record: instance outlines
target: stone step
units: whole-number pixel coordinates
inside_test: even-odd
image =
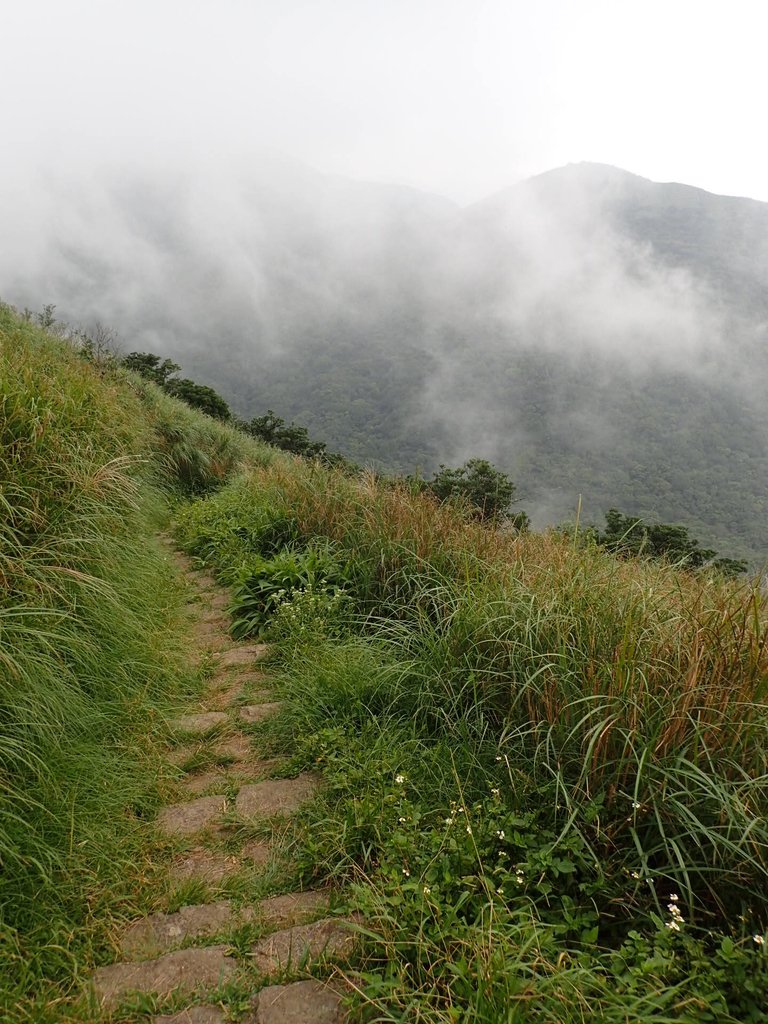
[[[350,955],[356,944],[356,938],[349,927],[349,923],[340,919],[328,918],[309,924],[297,926],[272,933],[251,946],[250,957],[255,967],[265,976],[287,968],[296,969],[329,957],[340,958]]]
[[[193,630],[194,637],[200,640],[204,639],[209,642],[217,640],[219,648],[230,639],[228,631],[228,621],[217,615],[215,618],[201,619],[194,623]]]
[[[243,690],[242,684],[237,679],[233,680],[231,676],[212,680],[208,687],[205,699],[206,706],[213,710],[231,707],[241,695]]]
[[[157,818],[157,825],[167,835],[178,836],[191,835],[203,829],[217,821],[226,810],[226,799],[222,796],[206,796],[187,802],[167,806],[160,811]]]
[[[235,647],[216,652],[217,665],[221,668],[250,665],[264,658],[268,652],[268,647],[265,643]]]
[[[234,678],[240,683],[244,685],[249,685],[257,683],[268,686],[271,680],[269,674],[263,671],[253,670],[255,671],[246,671],[238,673]]]
[[[244,908],[240,911],[235,911],[227,900],[207,904],[186,906],[173,913],[157,913],[133,922],[123,934],[120,943],[121,956],[125,959],[138,959],[152,957],[169,951],[189,939],[208,938],[253,920],[255,912],[250,908]]]
[[[174,731],[199,734],[204,734],[224,725],[229,721],[226,712],[210,711],[201,713],[184,715],[171,720],[170,725]]]
[[[264,759],[251,762],[241,762],[190,775],[182,780],[180,784],[182,789],[186,792],[197,795],[202,794],[213,788],[221,792],[227,785],[244,781],[254,782],[270,773],[280,761],[276,759]]]
[[[228,901],[185,906],[170,914],[159,912],[135,921],[126,928],[120,941],[120,949],[123,959],[138,959],[152,957],[169,951],[188,940],[212,937],[241,925],[258,921],[269,927],[296,925],[307,921],[329,907],[329,892],[325,890],[309,890],[270,897],[253,906],[236,908]]]
[[[231,597],[227,592],[216,589],[202,595],[200,604],[198,607],[208,612],[214,611],[223,612],[227,610],[231,603]]]
[[[279,711],[282,706],[282,702],[270,702],[243,706],[239,710],[239,716],[241,720],[248,724],[253,724],[264,720]]]
[[[258,905],[258,912],[259,918],[262,923],[271,927],[286,927],[301,924],[316,916],[321,911],[327,911],[330,903],[330,890],[309,890],[274,896],[261,900]]]
[[[245,844],[238,854],[230,854],[199,847],[180,855],[171,865],[169,871],[169,878],[172,884],[182,884],[189,881],[198,881],[214,886],[244,869],[267,866],[272,857],[272,848],[269,843],[257,840],[251,840]]]
[[[119,963],[97,969],[93,977],[93,985],[97,1000],[106,1006],[113,1006],[130,993],[135,992],[146,994],[154,993],[163,998],[177,992],[188,993],[210,989],[231,978],[237,970],[233,959],[227,955],[228,948],[225,944],[211,947],[176,951],[156,959],[134,963]]]
[[[212,748],[213,753],[218,756],[230,758],[236,762],[249,760],[253,758],[254,754],[251,738],[241,733],[235,733],[233,736],[223,738],[217,742]]]
[[[286,985],[265,986],[257,995],[254,1002],[255,1012],[254,1024],[344,1024],[348,1019],[347,1013],[343,1010],[339,991],[335,986],[315,980],[305,980]]]
[[[296,812],[302,805],[313,797],[319,788],[316,776],[306,773],[293,779],[279,780],[270,780],[253,784],[242,786],[236,798],[235,805],[237,812],[244,817],[268,818],[277,815],[289,815]]]

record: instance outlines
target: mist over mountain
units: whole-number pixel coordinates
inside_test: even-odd
[[[56,303],[58,316],[78,324],[106,323],[118,332],[123,350],[152,350],[183,364],[185,374],[216,388],[245,417],[272,409],[358,460],[405,472],[484,455],[512,474],[526,509],[539,524],[571,516],[581,493],[586,516],[598,517],[609,505],[688,524],[701,539],[732,555],[762,558],[768,495],[768,423],[763,396],[768,380],[768,203],[714,195],[683,184],[659,184],[601,164],[578,164],[550,171],[466,208],[425,192],[323,175],[287,161],[272,159],[236,169],[119,168],[95,170],[88,181],[50,177],[4,204],[0,296],[22,307]]]

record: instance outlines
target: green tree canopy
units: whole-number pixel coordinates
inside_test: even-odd
[[[317,441],[312,441],[309,437],[307,428],[294,423],[286,424],[285,420],[278,416],[270,408],[265,415],[253,418],[244,424],[244,428],[252,435],[277,448],[299,455],[310,458],[324,456],[326,452],[326,443]]]
[[[467,505],[474,517],[482,521],[508,519],[519,529],[526,529],[529,523],[528,516],[523,511],[510,516],[509,510],[513,502],[516,488],[509,476],[492,465],[488,460],[473,457],[458,468],[451,468],[441,464],[439,470],[425,486],[442,501],[458,501]]]
[[[604,532],[596,534],[598,543],[617,553],[668,560],[696,570],[708,564],[732,575],[746,571],[747,563],[739,560],[720,557],[714,549],[700,547],[699,541],[691,537],[687,526],[649,522],[639,517],[629,516],[612,507],[605,515],[606,524]]]
[[[152,381],[162,387],[166,386],[170,377],[181,369],[180,365],[175,363],[168,359],[163,359],[154,353],[138,352],[133,352],[123,358],[122,363],[125,367],[138,373],[144,378]]]
[[[231,416],[231,412],[227,403],[216,391],[207,386],[198,384],[189,379],[183,378],[170,378],[165,385],[165,390],[170,394],[184,401],[191,406],[197,408],[215,418],[222,420],[228,420]]]

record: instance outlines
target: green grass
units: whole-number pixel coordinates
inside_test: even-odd
[[[287,586],[267,630],[278,652],[286,712],[269,727],[299,768],[317,767],[325,774],[326,792],[306,830],[302,871],[317,882],[330,877],[354,885],[371,931],[364,997],[377,1021],[507,1021],[760,1020],[768,994],[768,960],[759,942],[768,925],[768,776],[766,616],[759,587],[635,560],[620,561],[585,542],[552,534],[521,537],[478,526],[406,489],[281,459],[241,477],[217,494],[178,511],[177,531],[184,546],[223,575],[242,580],[251,572],[254,593],[281,576],[281,536],[294,553],[322,549],[333,555],[348,604],[340,610],[318,586]]]
[[[167,517],[168,500],[220,485],[236,463],[263,458],[260,445],[160,394],[104,360],[91,361],[61,338],[49,335],[0,304],[0,862],[0,1016],[5,1020],[60,1021],[91,967],[113,957],[112,930],[141,902],[140,883],[146,863],[150,823],[167,782],[160,766],[168,716],[200,683],[186,668],[182,585],[155,535]]]
[[[265,751],[290,753],[285,775],[311,768],[324,773],[324,792],[292,826],[290,842],[303,884],[339,881],[365,916],[368,939],[356,982],[370,1020],[427,1024],[607,1021],[760,1021],[768,995],[768,922],[767,620],[759,587],[605,554],[577,536],[516,535],[480,526],[401,485],[349,475],[279,454],[192,410],[104,360],[93,361],[0,306],[0,856],[0,1016],[21,1021],[83,1020],[74,1004],[82,978],[114,954],[112,935],[120,921],[155,904],[144,882],[158,876],[148,843],[155,806],[172,788],[172,773],[158,771],[167,715],[197,684],[184,670],[183,593],[154,535],[173,504],[178,537],[189,552],[238,588],[243,630],[269,636],[284,710],[252,731]]]

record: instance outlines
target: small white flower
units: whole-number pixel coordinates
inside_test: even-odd
[[[502,761],[502,757],[500,755],[495,757],[496,762],[500,762]]]
[[[500,794],[500,790],[497,788],[492,788],[490,793],[494,796],[498,797]]]
[[[504,891],[503,887],[498,887],[496,891],[499,896],[503,896],[504,895]]]
[[[680,924],[674,919],[666,923],[666,927],[671,930],[680,932]]]
[[[505,834],[504,830],[497,830],[496,834],[499,839],[504,840],[505,838]]]
[[[640,873],[636,871],[632,871],[630,876],[634,879],[639,880],[641,877]]]
[[[467,834],[472,835],[472,830],[470,826],[468,825],[467,824],[466,829]]]
[[[408,869],[404,868],[402,870],[402,874],[406,877],[410,877],[410,873]]]
[[[764,946],[766,941],[764,936],[756,933],[753,937],[753,942],[759,946]]]
[[[399,822],[402,823],[406,823],[407,819],[406,818],[401,816],[399,819]]]
[[[449,817],[445,819],[445,822],[446,826],[450,826],[454,824],[454,819],[453,817]]]
[[[403,775],[399,774],[395,777],[395,783],[398,784],[402,784],[405,782],[405,778]]]
[[[423,888],[423,891],[424,895],[430,895],[431,893],[431,889],[430,887],[425,885]]]
[[[524,882],[524,872],[520,869],[516,870],[515,880],[518,885],[522,885]]]
[[[674,901],[678,901],[679,899],[679,895],[675,893],[671,893],[673,894],[670,894],[670,900]]]

